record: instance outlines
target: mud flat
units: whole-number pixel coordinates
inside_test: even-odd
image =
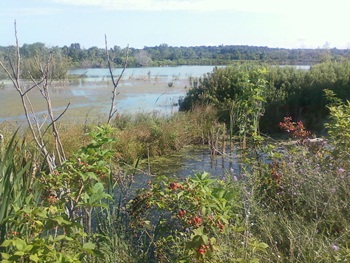
[[[113,87],[112,82],[101,80],[97,81],[91,80],[77,79],[75,80],[53,83],[50,87],[53,108],[57,117],[70,103],[64,118],[68,120],[82,121],[87,119],[93,119],[97,120],[108,113],[111,103],[111,98]],[[155,80],[141,79],[127,79],[121,81],[117,91],[117,110],[121,113],[147,112],[158,111],[168,114],[177,110],[178,99],[187,93],[188,80],[183,79],[170,82],[164,79]],[[6,82],[0,90],[0,121],[16,121],[24,119],[23,109],[19,95],[10,82]],[[38,90],[33,90],[28,93],[34,109],[40,115],[45,116],[46,103]],[[30,83],[26,83],[26,87],[30,87]]]

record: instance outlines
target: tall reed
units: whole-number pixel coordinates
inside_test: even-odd
[[[9,216],[14,214],[16,208],[21,208],[26,205],[35,205],[39,202],[40,193],[36,186],[37,182],[35,179],[40,170],[43,169],[40,162],[36,159],[36,155],[35,151],[29,152],[24,138],[21,142],[17,138],[18,129],[10,139],[4,138],[0,141],[1,146],[0,163],[0,243],[3,243],[7,236],[13,234],[14,230],[11,221],[8,220]],[[0,251],[4,251],[4,247],[0,247]]]

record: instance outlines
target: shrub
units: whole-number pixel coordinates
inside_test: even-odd
[[[267,247],[264,243],[258,241],[254,236],[250,236],[244,225],[244,218],[241,187],[238,183],[211,179],[207,173],[197,174],[181,182],[179,182],[163,177],[150,185],[150,189],[146,189],[131,201],[129,210],[134,220],[135,231],[140,235],[144,230],[150,238],[149,243],[149,251],[154,251],[154,254],[149,256],[150,260],[155,257],[158,262],[180,261],[187,262],[239,262],[243,260],[257,260]]]

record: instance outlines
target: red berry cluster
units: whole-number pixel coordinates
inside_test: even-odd
[[[51,204],[53,204],[57,202],[58,200],[57,196],[55,195],[57,194],[51,193],[50,193],[47,199],[47,201]]]
[[[217,225],[217,226],[220,230],[220,232],[224,232],[225,224],[219,220],[216,225]]]
[[[210,246],[208,245],[202,244],[197,250],[197,251],[200,255],[204,255],[210,248]]]
[[[193,218],[193,219],[188,221],[189,224],[192,225],[199,227],[197,226],[201,225],[202,221],[202,219],[200,217],[196,216]]]
[[[183,188],[184,190],[184,186],[179,184],[180,183],[174,182],[173,182],[169,184],[168,189],[177,190],[178,188],[182,190]]]
[[[87,163],[85,163],[81,161],[80,161],[77,163],[81,166],[85,166],[86,167],[90,165]]]
[[[178,215],[180,218],[186,215],[187,211],[182,209],[180,209],[180,212],[179,210]]]

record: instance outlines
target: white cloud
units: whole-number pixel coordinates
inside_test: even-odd
[[[349,5],[348,0],[334,0],[330,2],[315,0],[55,0],[56,3],[85,6],[93,6],[105,8],[112,10],[132,10],[155,11],[171,10],[176,11],[184,10],[193,11],[232,11],[254,13],[276,14],[283,15],[293,15],[300,18],[300,15],[307,15],[312,16],[317,14],[320,15],[326,15],[333,11],[335,11],[345,14],[345,11]]]
[[[170,0],[73,0],[55,0],[55,2],[65,4],[87,6],[96,6],[116,10],[133,10],[156,11],[168,10],[177,11],[183,10],[194,11],[217,11],[221,10],[232,11],[237,11],[261,13],[280,11],[277,6],[281,6],[281,0],[269,0],[265,1],[259,0],[250,0],[246,1],[242,0]]]
[[[132,10],[155,11],[172,10],[176,11],[183,10],[199,11],[212,10],[222,10],[228,7],[227,5],[224,6],[216,5],[216,3],[210,0],[73,0],[75,1],[67,0],[55,0],[55,2],[65,4],[87,6],[95,6],[105,8],[112,10]],[[222,2],[222,0],[218,0]]]
[[[61,10],[56,8],[42,7],[23,7],[19,8],[13,8],[6,10],[6,15],[9,16],[17,17],[22,16],[31,16],[50,15],[54,14],[61,13]],[[4,14],[3,10],[1,13]]]

